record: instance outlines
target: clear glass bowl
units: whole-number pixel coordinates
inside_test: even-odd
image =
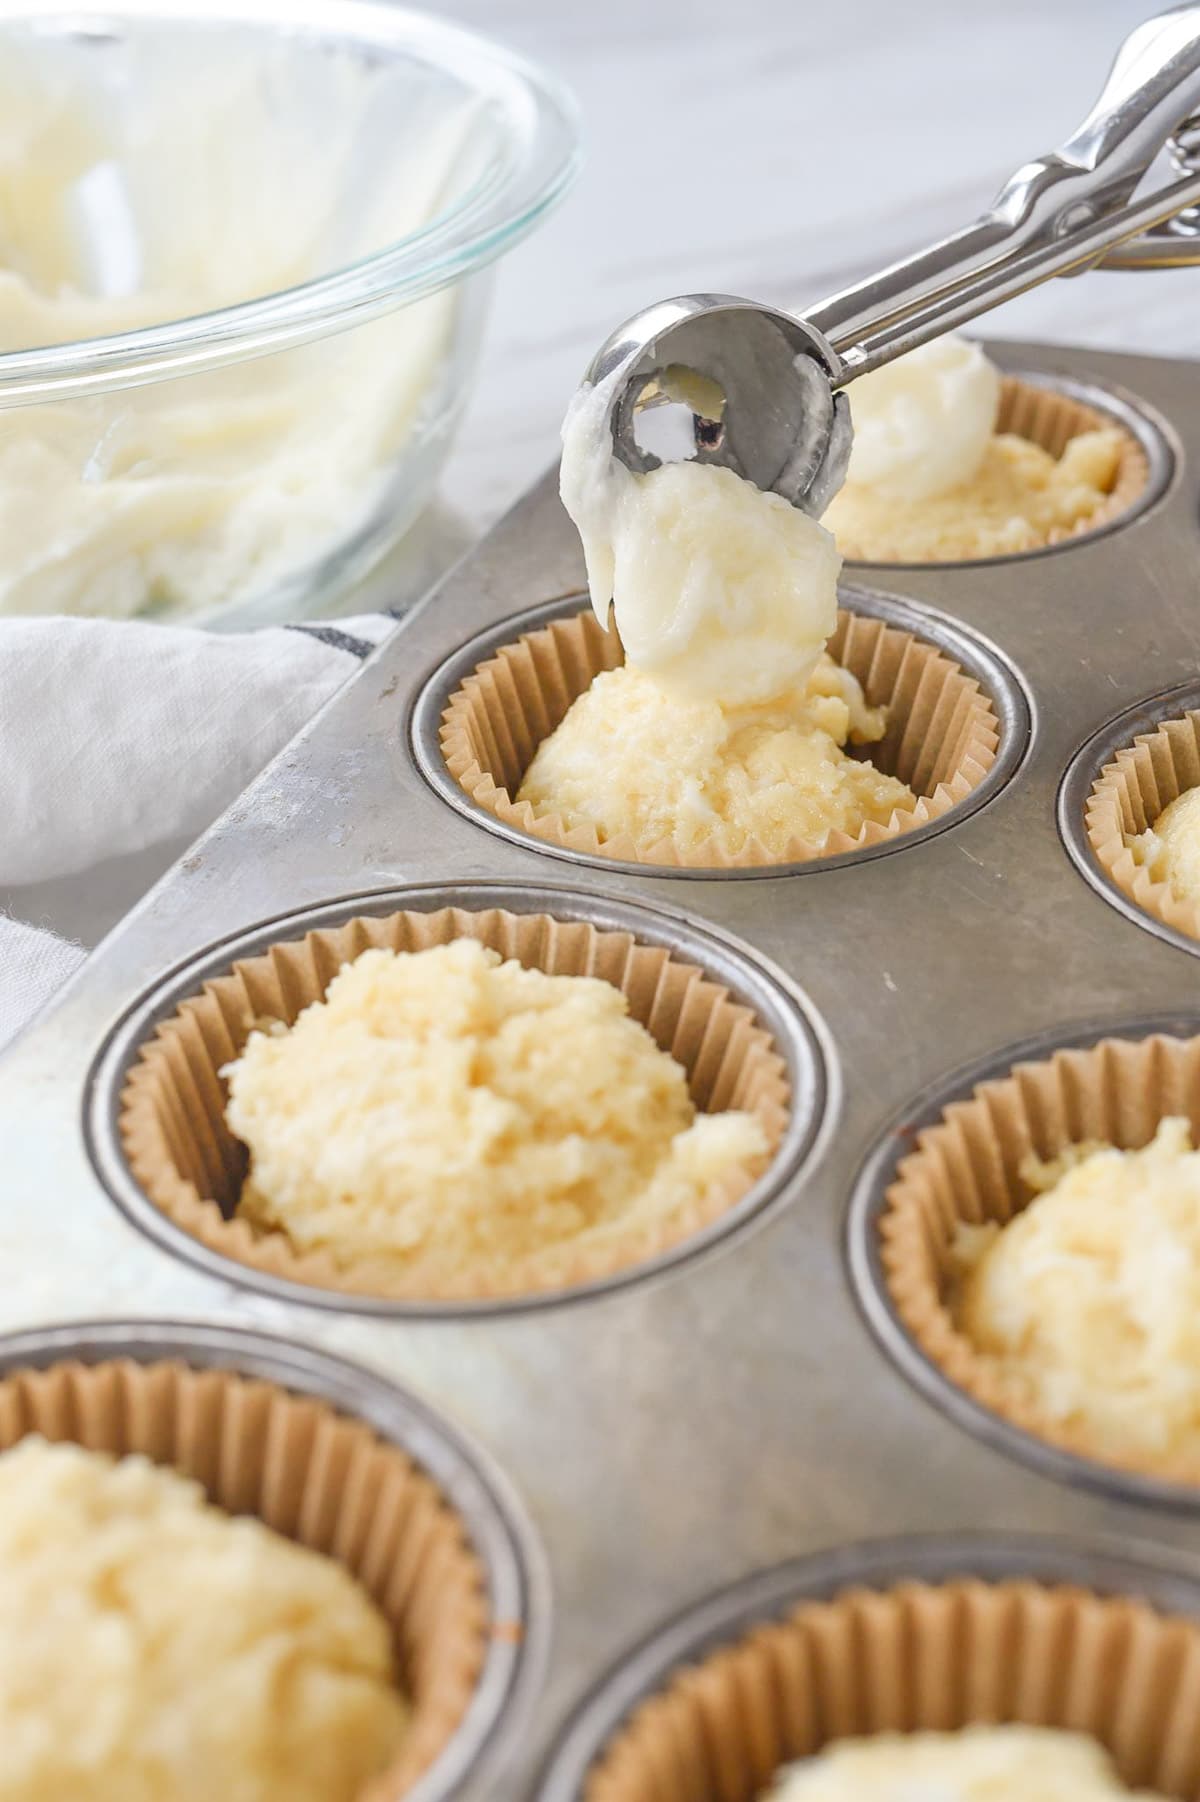
[[[13,0],[0,34],[0,613],[78,613],[169,618],[233,628],[299,615],[365,571],[412,523],[434,486],[477,365],[491,263],[527,233],[568,187],[578,156],[572,100],[547,76],[472,34],[378,0]]]

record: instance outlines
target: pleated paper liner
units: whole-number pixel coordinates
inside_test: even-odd
[[[887,735],[866,751],[875,767],[906,782],[919,797],[914,811],[896,811],[886,825],[868,821],[855,837],[838,830],[819,843],[797,839],[778,857],[754,841],[733,852],[718,834],[684,854],[670,839],[648,844],[623,835],[601,839],[593,826],[571,828],[558,814],[539,813],[514,797],[536,752],[599,673],[624,662],[618,636],[605,632],[589,609],[565,616],[497,651],[468,676],[447,703],[440,727],[440,744],[449,771],[472,800],[508,826],[549,843],[600,856],[667,867],[734,868],[805,861],[878,844],[943,815],[969,795],[994,763],[999,743],[999,723],[991,703],[977,681],[937,647],[883,621],[841,609],[828,652],[860,681],[869,705],[888,707]]]
[[[952,1318],[951,1244],[958,1224],[1006,1223],[1034,1198],[1019,1171],[1029,1154],[1051,1160],[1070,1145],[1096,1139],[1126,1150],[1147,1145],[1163,1116],[1182,1115],[1200,1132],[1200,1038],[1182,1040],[1156,1034],[1139,1041],[1105,1039],[1090,1049],[1060,1049],[1044,1060],[1017,1064],[1007,1076],[980,1084],[969,1098],[951,1103],[939,1121],[919,1134],[915,1150],[902,1160],[887,1194],[879,1225],[884,1273],[895,1307],[909,1333],[946,1376],[980,1404],[1033,1436],[1096,1462],[1179,1483],[1200,1485],[1200,1462],[1181,1456],[1117,1455],[1092,1443],[1084,1425],[1051,1418],[999,1361],[975,1349]]]
[[[343,1564],[366,1590],[393,1628],[398,1680],[413,1712],[393,1765],[369,1785],[361,1802],[395,1802],[431,1766],[462,1722],[476,1686],[491,1629],[481,1567],[458,1515],[431,1481],[402,1450],[324,1402],[222,1369],[198,1369],[174,1360],[151,1364],[116,1359],[92,1365],[67,1360],[43,1369],[18,1370],[0,1381],[0,1447],[7,1448],[29,1433],[119,1455],[139,1453],[200,1482],[211,1501],[233,1514],[252,1514],[282,1534]]]
[[[1100,429],[1115,430],[1121,435],[1121,449],[1115,481],[1102,506],[1072,527],[1051,532],[1046,543],[1064,542],[1094,531],[1119,517],[1140,499],[1150,478],[1147,453],[1137,438],[1112,416],[1053,388],[1003,376],[995,431],[1009,433],[1031,440],[1057,459],[1072,439],[1084,433]]]
[[[763,1165],[735,1172],[700,1195],[690,1209],[597,1250],[565,1246],[550,1278],[545,1259],[529,1269],[477,1270],[458,1288],[432,1292],[415,1277],[411,1285],[365,1262],[344,1270],[323,1252],[298,1254],[282,1233],[261,1234],[233,1215],[246,1171],[247,1153],[224,1122],[227,1088],[218,1071],[240,1053],[253,1027],[267,1021],[293,1022],[305,1006],[322,997],[339,968],[372,946],[412,952],[466,937],[547,974],[602,977],[627,995],[631,1014],[686,1068],[692,1100],[700,1111],[747,1110],[758,1117],[773,1155],[787,1123],[789,1099],[786,1068],[770,1034],[725,988],[659,946],[638,943],[631,934],[544,915],[446,908],[433,913],[399,912],[384,918],[357,917],[340,928],[314,931],[242,962],[183,1003],[146,1044],[123,1089],[119,1130],[130,1168],[147,1195],[169,1218],[210,1249],[263,1272],[329,1290],[412,1299],[467,1299],[571,1287],[653,1257],[716,1219],[747,1192]]]
[[[1190,711],[1180,718],[1166,721],[1156,730],[1136,737],[1131,745],[1119,750],[1094,783],[1086,808],[1087,835],[1098,861],[1121,890],[1150,916],[1179,931],[1200,940],[1200,910],[1195,903],[1176,895],[1168,884],[1154,879],[1125,843],[1126,836],[1143,833],[1184,792],[1200,784],[1200,711]]]
[[[935,1584],[909,1582],[888,1590],[851,1589],[827,1602],[807,1602],[673,1675],[660,1691],[635,1709],[598,1758],[583,1789],[584,1802],[755,1802],[782,1766],[817,1753],[830,1742],[845,1737],[923,1730],[949,1731],[975,1722],[1013,1722],[1086,1732],[1108,1747],[1125,1782],[1190,1799],[1200,1791],[1200,1625],[1186,1618],[1161,1615],[1142,1602],[1024,1580],[993,1583],[964,1578]]]

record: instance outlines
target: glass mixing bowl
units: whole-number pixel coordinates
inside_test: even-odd
[[[364,571],[407,529],[431,493],[476,370],[491,264],[531,229],[568,186],[578,158],[573,102],[550,78],[477,36],[379,0],[12,0],[0,24],[0,613],[67,613],[166,618],[236,628],[304,614]]]

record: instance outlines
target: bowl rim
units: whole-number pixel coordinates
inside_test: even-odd
[[[571,185],[579,165],[578,111],[572,93],[556,77],[483,35],[386,0],[257,0],[17,0],[3,13],[2,32],[104,38],[128,26],[152,24],[210,30],[243,27],[280,30],[293,40],[350,43],[385,57],[403,55],[453,74],[498,110],[504,156],[485,178],[428,223],[368,255],[294,286],[211,310],[127,331],[37,348],[0,352],[0,405],[20,405],[109,391],[224,366],[308,342],[357,325],[443,289],[494,259],[526,235]]]

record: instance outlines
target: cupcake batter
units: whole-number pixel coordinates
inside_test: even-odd
[[[803,513],[720,466],[680,461],[636,477],[612,456],[604,416],[619,373],[576,397],[563,428],[562,496],[583,540],[593,605],[606,626],[611,603],[627,658],[625,669],[600,676],[540,748],[516,797],[572,826],[593,826],[602,842],[630,836],[643,856],[669,840],[680,855],[739,856],[749,845],[778,858],[799,840],[819,848],[835,831],[856,835],[866,821],[884,822],[917,804],[907,786],[842,753],[851,735],[863,742],[883,736],[884,720],[866,710],[857,684],[823,657],[823,645],[836,626],[839,559],[830,533]]]
[[[867,708],[856,680],[824,655],[804,691],[753,708],[727,709],[715,701],[683,697],[630,666],[600,674],[535,756],[518,791],[541,814],[558,813],[568,829],[593,826],[602,842],[626,835],[642,848],[668,842],[685,857],[716,847],[735,857],[754,844],[767,858],[782,859],[798,841],[821,845],[833,830],[856,836],[866,821],[888,822],[894,813],[911,811],[916,799],[904,783],[842,753],[841,745],[875,741],[884,733],[882,710]]]
[[[8,1802],[213,1802],[353,1802],[393,1755],[404,1732],[407,1707],[394,1685],[389,1628],[366,1595],[338,1563],[290,1542],[251,1518],[233,1518],[207,1503],[200,1486],[137,1456],[122,1459],[30,1437],[0,1456],[0,1797]]]
[[[1091,518],[1103,505],[1117,478],[1123,442],[1121,433],[1110,427],[1083,433],[1070,440],[1057,460],[1032,440],[994,430],[1000,391],[999,373],[977,345],[949,335],[856,380],[848,390],[855,433],[846,483],[827,509],[824,522],[834,533],[843,556],[864,560],[906,562],[955,560],[1012,554],[1054,542]]]
[[[1135,1151],[1079,1145],[1049,1166],[1034,1161],[1021,1173],[1039,1194],[1004,1227],[960,1225],[953,1248],[962,1280],[954,1308],[959,1327],[978,1349],[999,1362],[1053,1420],[1083,1428],[1098,1453],[1179,1459],[1200,1457],[1200,1152],[1193,1149],[1186,1120],[1168,1117],[1145,1148]]]
[[[758,1119],[739,1111],[697,1115],[680,1065],[629,1015],[626,999],[609,981],[546,975],[465,939],[414,954],[370,949],[345,968],[291,1027],[252,1034],[240,1058],[228,1068],[230,1128],[251,1148],[251,1166],[238,1211],[261,1231],[281,1230],[299,1252],[324,1251],[342,1271],[366,1266],[384,1282],[437,1292],[482,1285],[499,1293],[555,1276],[578,1256],[671,1224],[716,1185],[758,1162],[767,1147]]]
[[[1178,900],[1200,905],[1200,788],[1192,788],[1184,792],[1159,815],[1149,830],[1139,835],[1126,835],[1125,842],[1137,862],[1144,866],[1153,881],[1167,884]]]
[[[958,1731],[887,1734],[835,1742],[818,1756],[786,1769],[771,1794],[772,1802],[1102,1802],[1108,1798],[1132,1798],[1102,1746],[1085,1735],[1034,1726],[970,1726]],[[1141,1802],[1155,1802],[1150,1792],[1138,1791]]]

